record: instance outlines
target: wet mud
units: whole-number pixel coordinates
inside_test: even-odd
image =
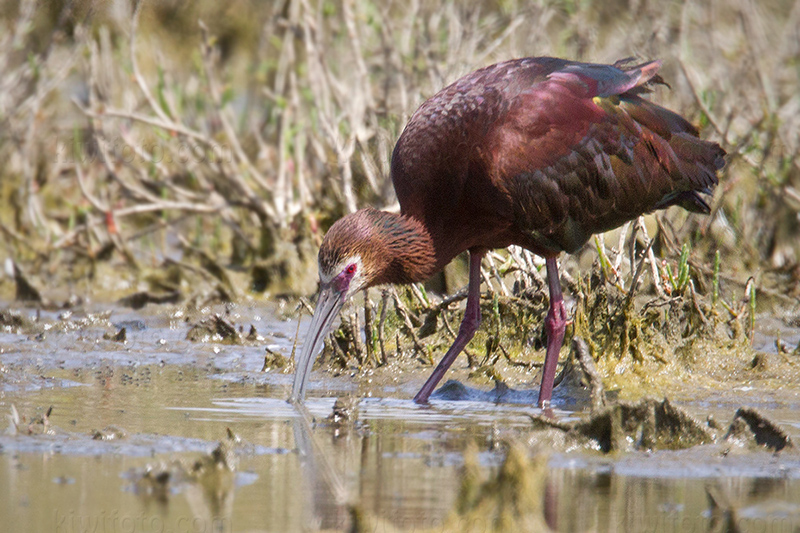
[[[296,321],[282,318],[280,308],[255,305],[209,306],[195,312],[163,305],[134,310],[114,306],[86,311],[4,311],[0,343],[0,405],[5,421],[0,443],[0,512],[16,530],[103,531],[286,531],[315,530],[390,531],[590,530],[723,531],[735,526],[744,531],[782,531],[785,524],[800,526],[800,394],[796,387],[775,387],[755,369],[750,380],[731,381],[728,390],[701,378],[668,389],[656,379],[649,394],[634,400],[601,376],[576,339],[555,395],[553,410],[536,409],[537,368],[498,364],[500,377],[458,365],[427,407],[410,401],[431,368],[422,360],[392,361],[379,368],[324,365],[313,373],[308,402],[302,408],[288,404]],[[763,351],[766,360],[789,366],[779,351]],[[781,338],[796,343],[798,330],[787,328]]]

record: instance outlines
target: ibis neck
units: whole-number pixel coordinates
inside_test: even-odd
[[[385,284],[399,284],[421,282],[430,278],[437,270],[438,264],[433,241],[429,233],[421,223],[415,219],[400,214],[371,210],[370,216],[373,220],[372,237],[375,265],[379,265],[372,285]]]

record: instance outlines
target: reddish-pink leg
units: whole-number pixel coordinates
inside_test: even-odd
[[[551,399],[559,353],[562,345],[567,323],[567,317],[560,284],[557,262],[555,257],[546,257],[547,276],[550,299],[550,305],[548,314],[545,320],[545,325],[547,336],[547,347],[538,402],[538,406],[544,408],[549,407]]]
[[[482,258],[486,251],[478,251],[470,250],[469,254],[470,258],[468,293],[465,314],[458,333],[454,342],[426,382],[414,398],[415,403],[425,404],[436,386],[445,374],[456,358],[473,336],[481,323],[480,300],[480,292],[481,278],[480,267]]]

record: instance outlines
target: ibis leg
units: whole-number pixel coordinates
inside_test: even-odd
[[[551,401],[556,369],[560,350],[563,342],[567,321],[566,311],[563,300],[558,271],[557,261],[555,257],[546,257],[546,264],[550,301],[549,311],[545,321],[545,325],[547,336],[547,346],[542,378],[538,402],[539,407],[548,407]]]
[[[469,251],[470,259],[468,293],[465,314],[458,333],[454,342],[426,382],[414,398],[415,403],[425,404],[436,386],[445,374],[456,358],[473,336],[480,324],[481,319],[480,304],[480,289],[481,279],[480,266],[484,251],[474,251]]]

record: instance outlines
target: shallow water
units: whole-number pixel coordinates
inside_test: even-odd
[[[40,322],[57,324],[38,335],[0,334],[0,412],[11,415],[12,407],[27,420],[53,406],[47,434],[23,421],[16,435],[0,434],[0,515],[10,531],[260,531],[341,530],[350,524],[349,503],[380,519],[381,530],[439,530],[452,510],[460,484],[459,474],[467,444],[474,441],[487,474],[503,462],[505,440],[527,438],[530,417],[541,411],[524,403],[495,403],[478,398],[465,401],[432,400],[430,407],[418,407],[409,400],[426,376],[427,368],[387,383],[358,388],[351,377],[314,373],[305,410],[286,404],[292,374],[258,372],[263,362],[263,348],[185,341],[189,325],[183,316],[170,316],[164,308],[149,307],[142,314],[114,309],[108,319],[43,314]],[[800,527],[800,453],[775,453],[709,446],[680,451],[638,452],[604,455],[583,449],[548,451],[548,473],[544,495],[547,524],[559,531],[707,531],[712,522],[706,487],[718,488],[737,508],[737,522],[743,531],[794,531]],[[726,423],[741,404],[755,406],[800,443],[800,395],[794,390],[743,389],[708,393],[677,403],[699,418],[711,415]],[[205,485],[175,476],[176,463],[190,464],[225,440],[228,428],[242,440],[234,446],[238,460],[231,484]],[[231,308],[236,324],[254,324],[271,349],[288,355],[297,324],[275,319],[270,309]],[[337,396],[368,397],[357,400],[357,422],[340,425],[327,421]],[[162,494],[141,481],[147,469],[173,472]],[[564,401],[554,415],[567,421],[585,414],[583,404]],[[127,326],[127,341],[121,344],[101,337],[113,327]],[[786,341],[798,332],[792,330],[781,333]],[[759,338],[768,350],[769,333]]]

